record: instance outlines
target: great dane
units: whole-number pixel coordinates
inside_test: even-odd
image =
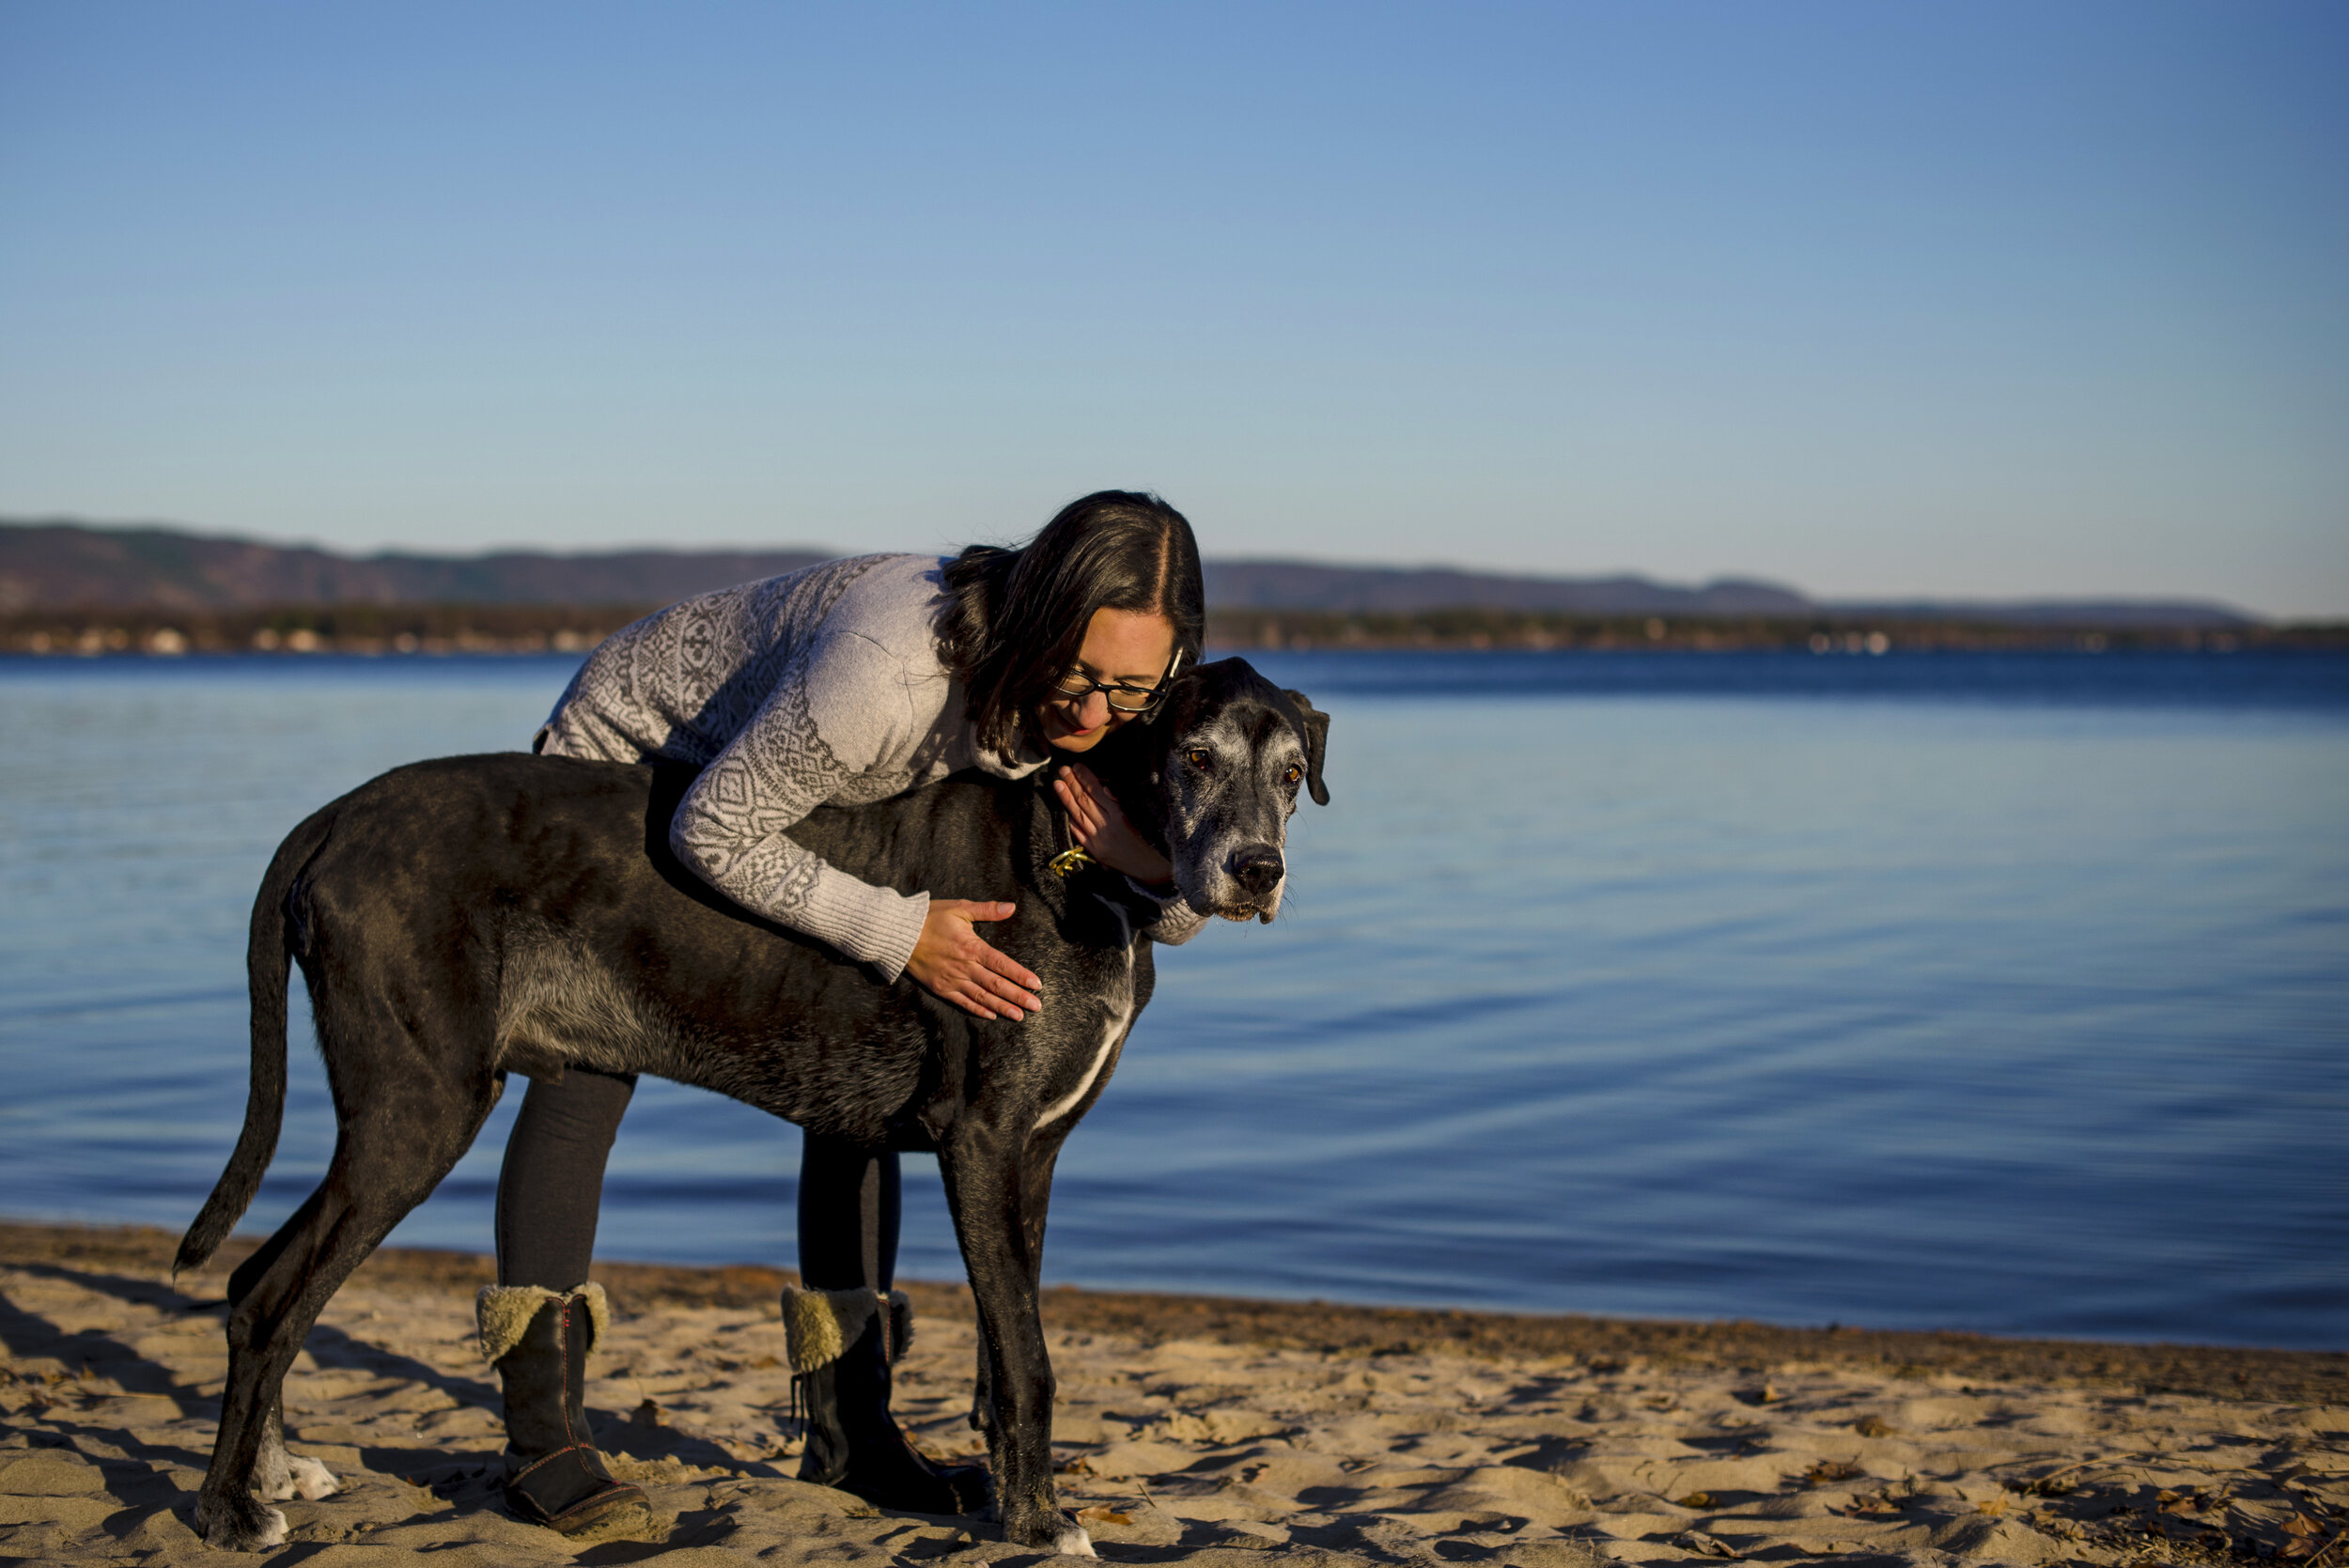
[[[812,939],[744,913],[675,860],[666,830],[691,771],[511,753],[424,762],[382,775],[304,820],[278,848],[256,898],[248,948],[253,1056],[246,1121],[226,1172],[181,1242],[177,1266],[200,1265],[249,1206],[274,1149],[284,1110],[288,960],[303,972],[337,1116],[339,1136],[327,1175],[291,1218],[230,1276],[226,1329],[230,1359],[216,1445],[195,1510],[211,1545],[252,1550],[282,1541],[287,1523],[270,1501],[332,1490],[322,1466],[286,1453],[279,1409],[283,1378],[327,1299],[403,1216],[431,1192],[475,1138],[511,1070],[537,1077],[581,1067],[656,1075],[718,1092],[825,1134],[938,1156],[982,1331],[974,1421],[986,1433],[1004,1539],[1089,1555],[1085,1533],[1058,1509],[1049,1451],[1053,1382],[1038,1314],[1037,1282],[1050,1180],[1061,1143],[1101,1093],[1153,986],[1152,943],[1136,929],[1147,908],[1121,875],[1068,863],[1057,804],[1041,783],[964,774],[872,806],[817,811],[791,836],[838,867],[883,886],[1019,905],[989,936],[1041,977],[1046,1006],[1020,1022],[975,1018],[902,978],[891,985]],[[1153,718],[1127,725],[1094,753],[1097,768],[1140,830],[1166,847],[1182,897],[1198,912],[1271,921],[1285,891],[1284,835],[1300,786],[1320,803],[1327,717],[1234,658],[1186,674]]]

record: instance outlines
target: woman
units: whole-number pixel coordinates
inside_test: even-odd
[[[1011,916],[1013,905],[900,893],[858,880],[794,844],[785,831],[820,803],[869,803],[971,767],[1013,779],[1062,759],[1054,784],[1074,842],[1159,902],[1150,936],[1180,943],[1202,923],[1173,893],[1170,867],[1077,758],[1150,706],[1168,678],[1199,656],[1205,614],[1196,545],[1184,517],[1151,495],[1106,490],[1069,505],[1023,549],[970,548],[952,560],[888,555],[849,558],[688,600],[620,630],[591,654],[537,736],[547,754],[629,761],[668,758],[703,767],[671,821],[671,843],[683,862],[746,910],[821,939],[889,982],[902,974],[972,1015],[1016,1020],[1048,1004],[1034,973],[983,939],[976,926]],[[568,1534],[618,1523],[644,1497],[613,1477],[587,1436],[580,1405],[585,1358],[602,1319],[601,1290],[587,1281],[605,1160],[635,1079],[572,1067],[558,1079],[532,1082],[507,1145],[496,1206],[499,1284],[481,1293],[482,1343],[506,1385],[507,1501],[516,1514]],[[891,1314],[878,1309],[894,1278],[901,1180],[895,1154],[809,1133],[803,1146],[798,1217],[801,1276],[810,1296],[862,1305],[837,1320],[846,1349],[802,1377],[810,1421],[800,1476],[894,1507],[932,1514],[970,1513],[987,1498],[981,1467],[932,1467],[912,1449],[889,1413]]]

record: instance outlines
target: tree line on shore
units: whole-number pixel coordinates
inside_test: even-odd
[[[1464,607],[1404,612],[1228,609],[1209,613],[1209,643],[1223,649],[1329,649],[1798,651],[1867,654],[1932,650],[2082,651],[2349,648],[2349,624],[2311,623],[2211,628],[2052,624],[1818,612],[1796,615],[1686,615],[1597,614]],[[223,609],[141,606],[0,612],[0,650],[18,655],[81,656],[250,653],[398,655],[581,653],[657,605],[397,604],[336,602]]]

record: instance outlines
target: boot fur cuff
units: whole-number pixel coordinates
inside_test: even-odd
[[[882,1293],[868,1289],[828,1291],[786,1286],[781,1298],[789,1363],[794,1373],[810,1373],[832,1362],[860,1338],[877,1315],[880,1316],[887,1358],[893,1363],[901,1359],[913,1336],[910,1300],[900,1291]]]
[[[601,1285],[589,1281],[564,1293],[535,1285],[481,1287],[476,1298],[476,1315],[483,1360],[494,1364],[514,1348],[544,1305],[578,1297],[585,1302],[591,1326],[590,1351],[599,1346],[609,1327],[608,1299]]]

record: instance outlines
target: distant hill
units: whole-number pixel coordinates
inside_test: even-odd
[[[1222,613],[1251,609],[1313,611],[1333,613],[1408,613],[1444,609],[1475,609],[1572,615],[1730,618],[1875,617],[1897,620],[2074,627],[2203,629],[2239,628],[2257,624],[2259,619],[2232,607],[2211,601],[2129,599],[1875,601],[1818,600],[1781,584],[1726,578],[1697,587],[1675,586],[1631,575],[1581,579],[1472,573],[1456,569],[1344,566],[1293,560],[1261,559],[1204,562],[1208,604]]]
[[[760,551],[500,552],[472,557],[384,552],[367,556],[195,534],[168,526],[95,526],[67,519],[0,522],[0,613],[59,609],[228,610],[277,605],[427,604],[651,606],[806,566],[832,553],[813,547]],[[1477,573],[1447,568],[1349,566],[1282,559],[1236,559],[1205,562],[1208,604],[1223,615],[1255,610],[1386,615],[1464,609],[1575,616],[1781,619],[1828,616],[2080,627],[2212,629],[2255,625],[2256,618],[2211,602],[2106,599],[2079,601],[1858,603],[1818,601],[1782,585],[1732,578],[1688,588],[1631,576],[1581,579]]]
[[[789,570],[827,558],[827,552],[807,548],[765,551],[629,551],[586,554],[515,551],[460,557],[388,553],[356,557],[322,550],[203,536],[165,527],[101,528],[65,521],[0,522],[0,613],[48,607],[223,609],[289,603],[458,603],[629,605],[667,603],[690,595]]]
[[[1207,599],[1216,610],[1288,609],[1345,613],[1408,613],[1446,607],[1600,615],[1803,615],[1818,607],[1798,592],[1764,582],[1726,579],[1695,588],[1670,586],[1634,576],[1568,579],[1472,573],[1455,569],[1340,566],[1292,560],[1214,560],[1204,564]]]

